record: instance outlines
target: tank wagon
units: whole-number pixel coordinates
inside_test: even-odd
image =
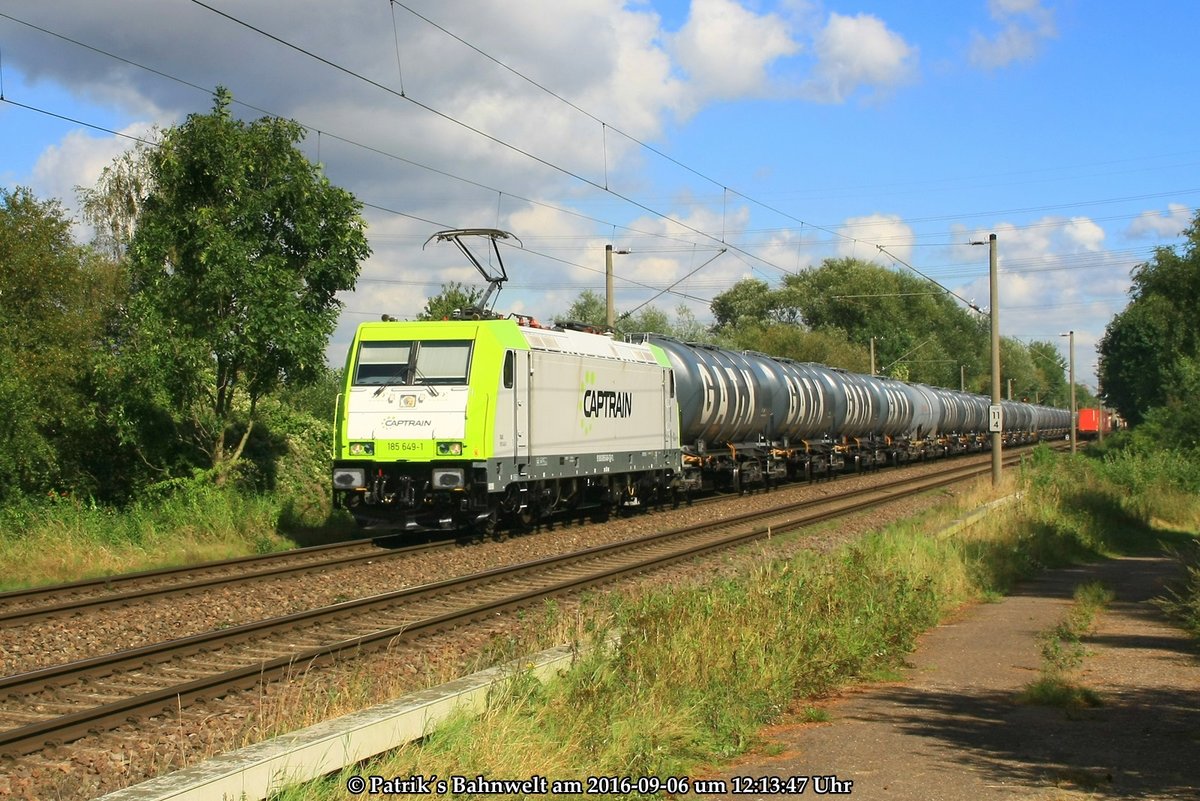
[[[981,450],[990,446],[988,400],[982,396],[752,353],[741,353],[644,334],[639,339],[664,351],[675,375],[683,462],[677,485],[689,490],[700,488],[739,489],[783,479],[802,479]],[[1062,435],[1070,425],[1068,411],[1003,401],[1003,438],[1007,444],[1021,444]]]
[[[699,490],[743,491],[787,479],[805,479],[990,448],[986,397],[646,334],[623,341],[568,325],[545,328],[526,317],[501,319],[363,323],[347,356],[344,385],[338,399],[332,479],[335,499],[367,528],[416,530],[472,528],[487,534],[501,518],[527,524],[558,512],[588,510],[602,517],[617,508],[655,504]],[[1004,401],[1004,440],[1012,445],[1065,434],[1070,425],[1069,411]]]

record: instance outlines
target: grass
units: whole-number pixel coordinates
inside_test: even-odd
[[[307,524],[290,514],[290,504],[276,495],[244,492],[195,483],[181,487],[168,494],[119,509],[95,505],[73,498],[51,496],[38,502],[28,501],[0,508],[0,591],[161,567],[167,567],[276,551],[352,535],[352,524],[340,521],[328,526]]]
[[[772,560],[738,576],[715,579],[705,585],[624,598],[592,608],[582,631],[595,638],[621,632],[616,651],[594,650],[560,680],[546,684],[519,676],[495,694],[482,718],[461,717],[418,744],[327,780],[288,790],[279,799],[311,801],[335,797],[349,775],[480,774],[492,776],[687,775],[755,747],[760,726],[771,721],[816,715],[814,701],[849,682],[891,674],[903,661],[919,633],[962,604],[997,597],[1019,579],[1043,568],[1111,553],[1154,548],[1161,533],[1150,526],[1155,502],[1133,496],[1085,459],[1059,459],[1040,453],[1019,477],[1023,498],[948,539],[930,533],[962,510],[950,509],[866,537],[830,555],[801,554],[793,558]],[[1095,696],[1067,679],[1083,656],[1080,638],[1107,597],[1102,587],[1083,586],[1067,618],[1043,639],[1047,680],[1034,690],[1042,702],[1086,706]]]
[[[1165,595],[1155,600],[1160,608],[1186,628],[1196,638],[1200,639],[1200,540],[1193,540],[1170,549],[1170,552],[1179,563],[1182,569],[1182,578],[1173,585],[1168,587]]]
[[[319,418],[291,410],[272,397],[259,408],[264,417],[257,443],[264,452],[239,464],[236,482],[217,488],[202,472],[191,478],[173,478],[142,489],[138,499],[122,507],[100,505],[89,499],[49,492],[44,497],[25,497],[0,507],[0,591],[162,567],[174,566],[269,552],[358,536],[347,514],[332,512],[329,479],[328,415]]]
[[[1018,697],[1021,703],[1061,708],[1071,711],[1102,705],[1098,694],[1074,680],[1073,675],[1083,664],[1086,654],[1082,640],[1092,629],[1096,615],[1112,600],[1113,594],[1098,582],[1088,582],[1077,587],[1074,593],[1074,601],[1063,620],[1039,636],[1042,659],[1040,677],[1026,686]]]

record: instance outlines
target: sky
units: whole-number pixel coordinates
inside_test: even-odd
[[[232,91],[235,115],[250,120],[269,114],[297,120],[308,132],[300,148],[362,202],[373,252],[345,306],[327,354],[339,366],[358,322],[414,317],[448,280],[482,286],[482,280],[451,244],[426,241],[442,228],[499,228],[515,235],[501,250],[509,281],[496,298],[496,310],[554,319],[586,289],[604,294],[605,244],[613,244],[617,312],[648,302],[671,315],[682,306],[701,321],[710,321],[709,300],[744,278],[778,281],[832,257],[850,256],[920,273],[987,310],[989,248],[972,245],[997,234],[1001,331],[1006,337],[1054,342],[1067,358],[1066,331],[1074,331],[1077,379],[1095,389],[1096,343],[1127,300],[1131,269],[1153,257],[1155,247],[1179,245],[1200,201],[1200,113],[1193,99],[1200,3],[1166,0],[1132,5],[1114,0],[827,0],[518,0],[509,4],[466,0],[253,0],[4,0],[0,13],[0,187],[25,186],[76,213],[75,186],[92,186],[112,159],[155,131],[211,109],[218,84]]]

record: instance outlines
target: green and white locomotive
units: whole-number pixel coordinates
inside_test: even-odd
[[[439,232],[429,239],[454,243],[491,285],[477,308],[461,310],[454,320],[423,322],[385,321],[360,325],[350,349],[335,418],[333,485],[335,499],[365,528],[414,530],[469,529],[491,534],[500,519],[526,524],[565,510],[594,510],[603,517],[618,505],[636,506],[653,497],[660,500],[680,462],[678,419],[671,368],[661,348],[617,341],[585,330],[543,327],[528,317],[499,318],[486,309],[490,297],[507,280],[497,242],[513,235],[494,229],[462,229]],[[495,258],[491,275],[463,240],[474,236],[489,239]]]
[[[336,416],[333,486],[340,502],[365,527],[410,529],[491,528],[500,516],[526,521],[568,508],[610,509],[616,504],[635,505],[664,490],[680,460],[677,409],[673,401],[672,374],[665,355],[657,347],[620,342],[585,331],[543,329],[524,319],[362,323],[351,347]]]

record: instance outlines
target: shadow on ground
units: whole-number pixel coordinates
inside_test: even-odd
[[[1103,707],[1074,712],[1054,708],[1019,706],[1011,694],[966,694],[899,687],[878,692],[874,695],[899,729],[949,753],[948,759],[996,784],[1070,787],[1112,798],[1199,798],[1200,773],[1200,688],[1122,693],[1116,697],[1105,697]]]

